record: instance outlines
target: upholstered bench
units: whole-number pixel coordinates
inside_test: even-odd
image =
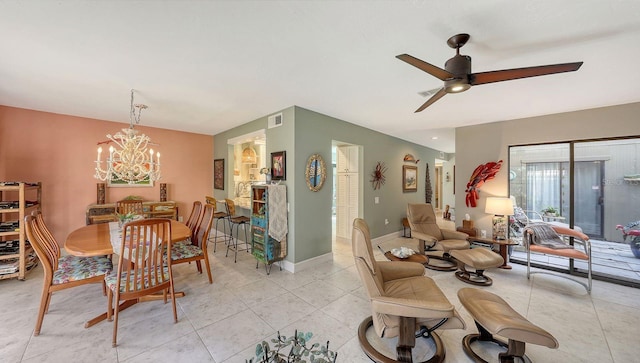
[[[463,338],[463,348],[466,354],[477,362],[486,362],[471,349],[471,344],[476,341],[489,341],[507,348],[507,352],[498,354],[500,363],[514,362],[515,358],[519,358],[526,362],[531,362],[525,354],[525,343],[540,345],[555,349],[559,346],[558,341],[548,332],[530,322],[511,307],[508,303],[498,296],[483,290],[472,288],[463,288],[458,291],[459,300],[473,318],[480,334],[469,334]],[[508,344],[494,338],[492,334],[499,335],[508,339]]]
[[[478,248],[459,250],[450,250],[449,253],[458,263],[458,270],[455,274],[458,279],[465,282],[477,285],[488,286],[492,284],[492,279],[484,274],[484,270],[500,266],[504,263],[504,259],[498,254],[485,248],[480,247]],[[467,271],[465,266],[470,266],[476,269],[476,272]]]

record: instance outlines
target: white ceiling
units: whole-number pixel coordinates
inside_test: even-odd
[[[28,1],[0,0],[0,104],[4,105],[128,123],[130,89],[136,89],[136,102],[149,105],[141,118],[144,125],[213,135],[292,105],[296,105],[442,151],[454,152],[454,127],[640,101],[640,45],[640,0],[571,0],[327,1]],[[453,34],[468,32],[472,37],[461,53],[472,56],[474,72],[578,61],[585,61],[580,71],[477,86],[462,94],[446,96],[421,113],[413,113],[426,99],[417,93],[440,87],[441,81],[395,58],[405,52],[440,67],[455,53],[445,42]]]

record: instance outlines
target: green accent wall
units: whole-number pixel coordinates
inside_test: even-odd
[[[333,191],[332,144],[337,141],[361,146],[360,164],[361,184],[361,216],[369,224],[372,239],[403,230],[401,220],[406,216],[406,203],[423,203],[425,199],[425,169],[428,162],[432,184],[435,178],[435,159],[439,156],[439,151],[412,143],[332,117],[296,106],[277,112],[283,112],[283,125],[267,130],[267,116],[258,119],[214,136],[214,159],[225,158],[226,176],[224,191],[214,190],[214,198],[225,198],[234,182],[230,172],[229,148],[226,140],[266,128],[267,146],[267,156],[276,151],[286,151],[286,181],[281,183],[288,185],[289,219],[289,243],[287,261],[297,263],[330,253],[332,246],[332,205]],[[324,186],[317,192],[310,191],[306,184],[304,172],[308,157],[317,153],[324,158],[328,173]],[[402,165],[418,165],[418,192],[402,193]],[[372,172],[378,160],[384,162],[387,168],[385,184],[379,190],[374,190],[370,181]],[[417,164],[403,161],[404,156],[409,153],[421,161]],[[374,203],[374,197],[379,197],[379,204]],[[385,225],[385,219],[389,219],[389,224]]]

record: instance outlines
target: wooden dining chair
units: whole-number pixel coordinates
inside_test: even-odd
[[[191,236],[190,240],[192,240],[196,232],[196,229],[201,216],[202,204],[200,201],[194,201],[190,216],[189,217],[186,223],[187,227],[191,230]]]
[[[172,265],[195,261],[198,272],[202,273],[201,261],[204,261],[210,284],[213,282],[207,250],[207,242],[213,220],[214,208],[211,204],[205,205],[203,215],[191,240],[191,244],[179,242],[172,245],[171,262]]]
[[[230,224],[231,235],[231,239],[227,246],[227,251],[225,257],[227,256],[230,249],[234,249],[234,262],[237,262],[238,242],[239,227],[242,225],[244,231],[245,237],[245,250],[249,253],[249,241],[246,227],[250,222],[250,218],[246,216],[236,215],[235,204],[233,200],[229,199],[225,199],[227,212],[228,216],[228,220]],[[234,238],[233,232],[233,228],[234,224],[236,227],[236,234]]]
[[[33,214],[25,217],[25,227],[27,236],[43,267],[44,273],[43,287],[38,315],[34,332],[34,336],[39,336],[44,316],[48,311],[51,298],[53,292],[90,283],[103,283],[103,294],[104,292],[104,276],[112,271],[112,265],[111,260],[105,257],[79,257],[71,255],[61,256],[59,245],[45,224],[41,212],[34,212]]]
[[[194,230],[197,226],[200,215],[200,213],[202,209],[202,203],[199,201],[194,201],[190,216],[189,217],[186,223],[186,224],[190,229]]]
[[[141,200],[131,200],[125,199],[127,200],[123,200],[117,201],[116,206],[116,213],[121,214],[125,214],[130,213],[138,215],[143,215],[144,211],[143,208],[143,204]]]
[[[119,301],[138,301],[143,297],[158,292],[162,292],[166,304],[168,294],[171,298],[173,310],[174,322],[177,322],[177,316],[173,277],[170,260],[172,252],[171,244],[171,224],[169,219],[151,219],[135,220],[124,225],[123,229],[121,246],[118,252],[119,256],[118,268],[105,277],[108,298],[107,315],[108,320],[114,320],[112,346],[116,348],[119,312],[121,307]],[[115,313],[114,310],[114,295],[115,297]]]
[[[230,231],[227,235],[228,215],[226,212],[221,211],[217,211],[217,201],[214,197],[206,196],[205,195],[206,203],[213,205],[214,214],[213,217],[216,222],[215,227],[215,233],[212,239],[210,236],[211,241],[214,245],[214,254],[216,251],[217,243],[228,243],[230,239],[229,237]],[[223,232],[221,232],[221,236],[218,238],[218,222],[222,221]]]

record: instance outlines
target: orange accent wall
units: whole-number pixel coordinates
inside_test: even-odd
[[[63,245],[67,235],[75,229],[85,225],[85,213],[87,205],[96,203],[97,196],[96,189],[99,180],[94,178],[97,142],[107,140],[106,134],[114,134],[123,128],[128,128],[129,123],[119,123],[10,107],[0,105],[0,181],[17,181],[42,182],[42,199],[43,215],[59,244]],[[137,130],[149,136],[152,142],[160,145],[152,147],[161,153],[162,183],[167,183],[168,200],[178,201],[179,213],[186,221],[194,200],[204,201],[204,197],[213,192],[213,136],[140,126],[136,126]],[[130,195],[140,195],[146,200],[159,200],[159,182],[152,187],[107,187],[106,202],[111,203]],[[108,146],[103,145],[103,158]]]

